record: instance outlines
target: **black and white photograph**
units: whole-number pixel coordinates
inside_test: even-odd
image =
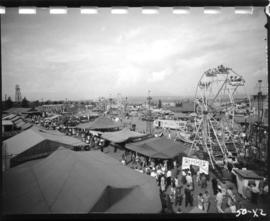
[[[2,213],[6,215],[27,214],[172,214],[179,217],[183,214],[211,214],[240,216],[265,217],[270,214],[269,178],[268,163],[268,95],[267,18],[264,7],[247,7],[249,11],[227,7],[206,10],[202,7],[144,7],[101,8],[97,7],[73,8],[7,8],[1,13],[2,123]]]

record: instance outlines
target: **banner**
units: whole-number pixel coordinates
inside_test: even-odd
[[[182,169],[190,169],[190,165],[198,166],[200,168],[199,171],[201,173],[203,173],[208,174],[209,172],[209,162],[207,161],[193,158],[183,157],[182,160]]]

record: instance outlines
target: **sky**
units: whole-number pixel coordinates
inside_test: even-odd
[[[160,8],[159,14],[151,15],[142,14],[140,8],[129,9],[129,13],[121,15],[111,14],[109,8],[99,9],[99,13],[94,15],[81,14],[78,8],[69,9],[67,15],[50,15],[48,9],[38,9],[36,15],[19,15],[16,8],[8,8],[5,15],[1,15],[2,76],[2,100],[6,94],[14,100],[16,84],[20,85],[22,96],[30,100],[93,99],[100,96],[115,97],[120,93],[123,97],[130,96],[146,96],[149,89],[152,96],[194,96],[198,82],[204,71],[222,64],[233,69],[237,73],[243,76],[246,81],[245,89],[250,93],[254,93],[256,89],[256,82],[262,78],[265,89],[267,85],[266,44],[266,30],[264,26],[267,20],[262,7],[254,8],[253,15],[238,15],[234,13],[234,8],[222,8],[221,14],[209,15],[203,13],[203,8],[192,8],[190,14],[185,15],[173,14],[171,8]]]

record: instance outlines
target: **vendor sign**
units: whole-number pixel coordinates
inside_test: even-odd
[[[201,173],[203,173],[208,174],[209,170],[209,162],[204,160],[197,159],[185,157],[183,157],[182,162],[182,169],[189,169],[190,167],[190,165],[198,166],[200,168],[199,171]]]

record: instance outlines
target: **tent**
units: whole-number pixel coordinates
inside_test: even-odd
[[[240,194],[245,198],[247,198],[247,192],[246,194],[247,187],[249,182],[252,181],[255,183],[257,189],[259,186],[259,184],[262,179],[263,181],[263,177],[260,176],[255,173],[254,171],[250,170],[234,168],[233,167],[232,172],[236,177],[237,187],[239,195]]]
[[[104,132],[101,137],[112,142],[117,143],[121,143],[133,138],[133,139],[137,138],[141,138],[146,136],[147,135],[143,134],[137,132],[131,131],[127,128],[125,128],[120,131],[112,132]]]
[[[72,148],[75,146],[82,146],[86,144],[75,138],[64,135],[57,131],[50,132],[50,131],[43,130],[33,127],[20,133],[4,141],[2,145],[2,152],[4,160],[2,161],[5,169],[15,166],[21,163],[34,158],[47,156],[49,154],[54,151],[61,145],[67,148]]]
[[[127,149],[137,152],[141,154],[152,158],[165,159],[171,159],[175,157],[181,153],[185,155],[188,155],[189,148],[183,144],[178,142],[174,142],[164,137],[156,137],[152,138],[134,143],[130,143],[125,145]]]
[[[3,173],[3,214],[39,214],[52,213],[52,214],[101,212],[114,213],[159,213],[161,210],[161,203],[159,195],[159,191],[154,178],[140,173],[122,165],[116,160],[98,151],[82,152],[77,152],[60,147],[48,157],[32,163],[24,163]]]
[[[100,130],[115,129],[120,127],[120,125],[116,122],[105,116],[100,116],[92,122],[84,123],[82,123],[76,126],[77,128],[84,129]]]

